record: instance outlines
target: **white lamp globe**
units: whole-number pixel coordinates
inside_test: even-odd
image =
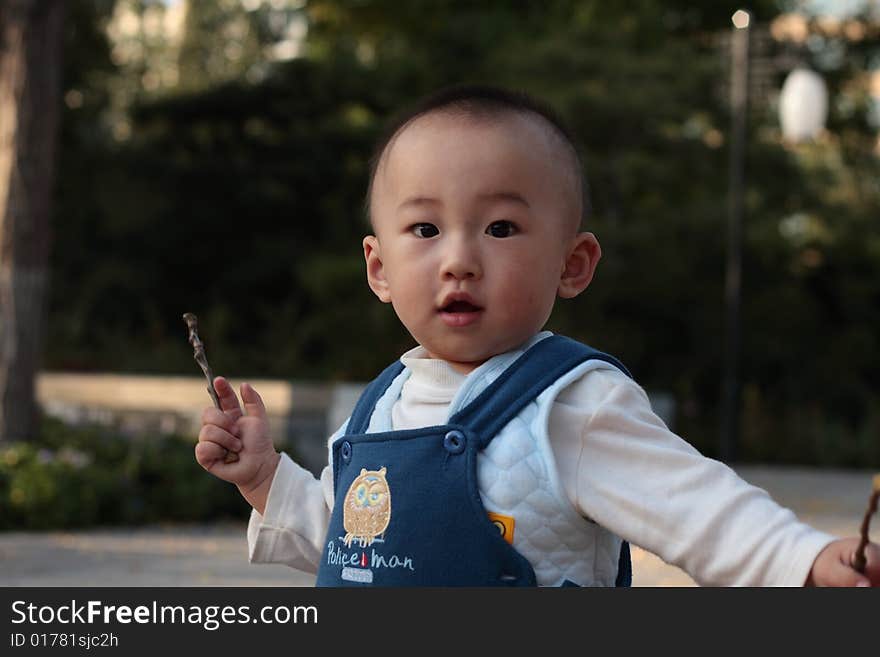
[[[794,142],[808,141],[816,138],[824,128],[828,110],[828,94],[824,79],[814,71],[804,68],[797,68],[790,72],[783,84],[780,97],[779,111],[782,133],[785,139]]]

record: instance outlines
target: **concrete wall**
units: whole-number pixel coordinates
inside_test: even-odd
[[[44,372],[37,378],[37,398],[44,412],[74,425],[95,424],[109,427],[129,435],[153,432],[172,433],[197,437],[202,410],[212,404],[204,378],[105,374],[79,374]],[[267,407],[273,440],[279,449],[288,449],[298,456],[303,466],[317,473],[327,461],[326,440],[332,425],[334,429],[347,417],[363,386],[355,384],[336,385],[264,379],[247,379],[249,383],[259,392]],[[238,391],[241,380],[231,379],[232,384]]]

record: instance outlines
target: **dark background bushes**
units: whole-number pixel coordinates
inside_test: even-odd
[[[246,518],[250,508],[235,487],[208,474],[194,461],[194,440],[175,435],[125,436],[97,427],[74,428],[46,418],[40,439],[0,446],[0,530],[33,530],[108,525],[135,525],[159,522],[191,522]]]

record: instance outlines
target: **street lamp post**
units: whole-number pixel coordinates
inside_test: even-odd
[[[740,309],[741,303],[743,222],[745,171],[745,151],[748,105],[749,57],[749,33],[751,18],[749,11],[739,10],[732,16],[733,28],[731,44],[731,137],[728,198],[728,230],[725,291],[725,305],[726,309],[723,372],[721,396],[721,418],[719,456],[722,461],[735,460],[739,429],[740,382],[739,377],[740,343]]]

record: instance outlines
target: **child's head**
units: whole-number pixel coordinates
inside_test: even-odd
[[[368,235],[363,242],[369,286],[383,302],[391,302],[402,323],[432,357],[441,358],[467,372],[489,358],[520,345],[545,325],[557,295],[568,299],[588,286],[601,253],[594,235],[579,231],[584,204],[580,162],[568,133],[553,113],[525,95],[484,87],[458,87],[428,98],[396,123],[378,149],[370,179],[369,212],[375,235]]]

